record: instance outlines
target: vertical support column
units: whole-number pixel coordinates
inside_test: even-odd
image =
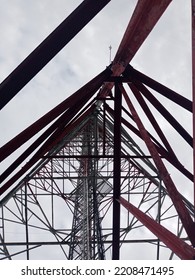
[[[106,114],[105,105],[106,101],[104,99],[103,102],[103,157],[105,154],[106,148],[105,150],[106,144]]]
[[[191,5],[192,3],[192,93],[193,115],[193,155],[194,173],[194,207],[195,205],[195,0],[192,0]],[[194,218],[195,220],[195,215]]]
[[[114,260],[118,260],[119,258],[120,226],[120,204],[118,201],[120,197],[120,189],[121,161],[121,114],[122,96],[119,87],[117,83],[115,83],[115,89],[114,110],[114,165],[113,198],[113,240],[112,259]]]
[[[27,203],[28,203],[27,191],[28,193],[27,182],[25,182],[25,219],[26,223],[25,223],[26,239],[26,248],[27,260],[31,259],[28,257],[30,257],[29,254],[29,240],[28,225],[28,207]]]
[[[158,197],[158,210],[157,217],[157,221],[160,225],[161,219],[161,199],[162,183],[161,178],[159,178],[159,182]],[[160,240],[158,237],[157,248],[157,260],[161,259],[160,258]]]
[[[54,228],[54,194],[53,183],[53,179],[51,179],[51,220],[52,228]],[[54,165],[53,158],[51,158],[51,178],[55,177],[54,176],[53,172],[54,170],[53,163]]]

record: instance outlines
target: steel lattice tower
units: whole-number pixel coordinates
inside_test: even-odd
[[[70,260],[109,259],[171,259],[175,258],[194,259],[195,255],[194,247],[195,245],[194,202],[185,196],[169,174],[170,165],[192,185],[193,181],[193,174],[183,166],[155,118],[155,109],[170,124],[187,145],[193,146],[194,139],[177,120],[156,97],[154,92],[158,92],[183,110],[193,112],[193,102],[175,92],[133,68],[129,63],[171,1],[149,1],[138,1],[138,2],[113,62],[107,68],[81,88],[1,148],[0,155],[1,162],[30,139],[38,134],[35,140],[5,170],[1,175],[0,202],[0,259],[66,259]],[[0,100],[2,109],[19,90],[51,60],[109,1],[85,0],[18,68],[10,74],[10,79],[4,81],[0,87]],[[25,72],[26,76],[21,79],[20,73]],[[74,29],[71,25],[77,19]],[[34,68],[30,67],[33,60]],[[52,51],[45,52],[46,48]],[[194,4],[191,11],[195,10]]]

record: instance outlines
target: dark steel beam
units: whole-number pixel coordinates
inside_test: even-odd
[[[152,125],[163,143],[170,155],[174,160],[178,161],[178,160],[172,148],[164,134],[159,125],[145,101],[143,97],[139,91],[135,86],[134,84],[129,84],[129,86],[131,89],[133,93],[149,120]]]
[[[42,158],[59,158],[61,159],[70,158],[74,159],[87,158],[85,157],[89,158],[102,159],[106,158],[111,159],[115,157],[112,155],[108,155],[102,154],[104,155],[98,154],[100,155],[63,155],[65,156],[57,155],[51,156],[47,155],[49,156],[45,156]],[[124,159],[130,159],[147,158],[151,158],[151,156],[145,155],[141,156],[129,155],[124,155],[122,153],[120,157]]]
[[[195,205],[195,0],[193,0],[191,1],[192,11],[192,95],[193,113],[193,162],[194,180],[194,207]],[[195,217],[194,215],[194,219],[195,221]]]
[[[162,95],[174,102],[180,106],[191,112],[192,112],[192,101],[188,99],[174,91],[165,86],[135,69],[132,66],[128,65],[127,66],[123,74],[124,76],[127,80],[130,79],[131,81],[135,80],[139,81],[147,86],[151,88]]]
[[[134,216],[143,224],[155,235],[171,250],[180,258],[184,260],[194,260],[195,258],[195,251],[190,245],[186,243],[181,239],[151,218],[139,209],[130,203],[126,200],[124,198],[120,197],[119,202]]]
[[[0,149],[0,162],[2,161],[15,151],[21,146],[35,135],[51,122],[54,120],[70,107],[74,105],[77,101],[80,102],[84,99],[91,96],[91,98],[101,86],[105,79],[107,79],[111,74],[111,70],[108,68],[102,72],[73,94],[47,113],[42,117],[27,128],[3,146]]]
[[[120,197],[121,177],[121,113],[122,107],[121,109],[122,101],[122,96],[118,86],[118,83],[115,83],[114,111],[115,113],[114,116],[114,162],[113,173],[114,177],[113,182],[113,236],[112,255],[112,259],[115,260],[119,260],[120,254],[120,205],[118,201]]]
[[[74,129],[75,126],[78,121],[82,121],[85,116],[86,118],[86,114],[89,114],[93,109],[92,105],[90,109],[91,110],[89,110],[75,121],[73,126],[69,124],[67,130],[67,126],[63,128],[63,132],[60,139],[57,138],[56,133],[58,132],[58,128],[63,124],[64,127],[68,121],[68,119],[74,115],[73,110],[74,110],[73,106],[72,108],[68,110],[53,123],[44,133],[40,136],[12,163],[0,176],[0,183],[2,183],[23,161],[29,156],[42,144],[46,146],[46,145],[50,139],[50,138],[54,138],[53,145],[58,142],[68,133],[68,130],[70,133],[70,129]],[[48,138],[47,142],[45,142],[47,138]]]
[[[39,145],[43,143],[43,144],[39,149],[27,163],[15,174],[6,182],[1,186],[0,191],[0,196],[6,191],[19,179],[28,171],[32,168],[35,163],[45,155],[47,151],[55,145],[68,133],[75,128],[76,123],[78,123],[78,121],[73,123],[74,124],[69,124],[70,121],[78,112],[81,108],[83,105],[84,107],[85,100],[83,100],[83,103],[78,102],[74,106],[69,109],[60,117],[60,121],[57,122],[58,126],[59,127],[55,130],[53,132],[47,140],[47,133],[43,133],[19,158],[1,175],[1,180],[0,182],[4,180],[15,170],[18,165],[16,164],[21,164],[27,156],[29,156]],[[79,117],[79,121],[82,121],[82,115],[80,119]],[[84,116],[86,116],[85,113]],[[66,126],[68,124],[70,125]]]
[[[54,31],[22,62],[0,85],[0,110],[23,88],[44,66],[66,45],[92,18],[106,5],[111,1],[109,0],[84,0]]]
[[[179,160],[175,160],[168,152],[169,151],[165,150],[163,146],[147,131],[147,132],[161,157],[166,159],[168,161],[176,168],[185,176],[193,182],[193,174],[186,169]],[[121,120],[123,124],[127,127],[136,135],[141,139],[143,140],[143,139],[138,129],[133,126],[130,122],[122,117]],[[108,112],[113,116],[114,114],[114,112],[112,108],[110,108],[106,103],[105,107]],[[133,119],[129,112],[124,108],[123,109],[127,114],[131,118]]]
[[[178,191],[167,169],[158,153],[155,146],[151,140],[139,116],[136,111],[136,110],[128,96],[125,90],[121,85],[120,87],[123,95],[130,110],[145,143],[150,153],[153,158],[155,164],[158,169],[160,177],[161,177],[165,185],[171,199],[184,227],[193,246],[195,246],[195,225],[182,199],[181,195]]]
[[[137,81],[134,82],[134,83],[137,88],[151,103],[155,108],[155,109],[159,111],[162,115],[172,126],[181,136],[192,148],[193,144],[193,140],[191,136],[185,129],[173,116],[156,98],[143,84]]]

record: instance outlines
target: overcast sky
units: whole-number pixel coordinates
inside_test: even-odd
[[[54,59],[0,111],[0,146],[5,143],[87,82],[104,69],[109,63],[109,46],[112,45],[112,59],[117,49],[137,1],[133,0],[113,0],[54,58]],[[132,62],[132,66],[162,83],[191,100],[191,16],[190,5],[191,1],[173,0],[165,13],[136,55]],[[0,0],[1,7],[0,12],[0,33],[1,37],[0,52],[0,81],[4,80],[16,66],[79,5],[83,1],[75,0],[35,0],[31,1],[23,0]],[[179,155],[186,167],[192,169],[192,151],[172,132],[162,119],[159,119],[161,125],[178,151]],[[190,114],[185,111],[179,110],[170,103],[165,103],[168,109],[173,112],[178,119],[190,133],[192,125]]]
[[[112,59],[117,49],[137,1],[133,0],[113,0],[54,58],[54,59],[0,111],[0,127],[1,131],[0,144],[1,146],[64,99],[104,69],[109,63],[109,46],[112,45]],[[191,100],[191,20],[190,1],[174,0],[169,6],[165,13],[133,59],[132,64],[135,68],[147,74],[183,95]],[[72,1],[68,0],[63,1],[39,0],[30,1],[20,0],[1,0],[0,32],[1,36],[0,53],[0,80],[3,81],[17,65],[83,1],[76,0]],[[191,132],[191,115],[180,110],[175,114],[188,131]],[[186,152],[180,155],[187,158],[187,165],[191,165],[188,153],[188,147],[184,147]],[[174,106],[166,102],[167,107],[175,112]],[[172,132],[170,136],[173,143],[177,140]],[[165,125],[163,119],[161,125]],[[169,128],[165,126],[165,131]]]
[[[1,125],[4,132],[1,143],[5,142],[55,105],[105,68],[109,62],[109,45],[112,45],[112,56],[114,56],[130,17],[136,2],[135,0],[112,0],[53,60],[0,112],[2,121]],[[163,16],[147,40],[140,49],[132,62],[133,66],[157,79],[189,98],[191,97],[190,64],[190,1],[177,0],[172,2]],[[1,28],[0,61],[0,80],[2,81],[51,31],[60,24],[81,1],[76,0],[72,1],[68,0],[63,1],[39,0],[30,1],[20,0],[1,0],[1,11],[0,24]]]

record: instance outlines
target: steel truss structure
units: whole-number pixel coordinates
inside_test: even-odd
[[[179,181],[182,176],[192,186],[194,182],[194,176],[180,161],[168,139],[155,118],[156,111],[166,120],[186,145],[191,146],[194,152],[194,139],[179,122],[156,97],[157,92],[167,98],[167,102],[177,104],[179,110],[188,111],[194,116],[194,103],[135,69],[129,63],[166,9],[171,1],[153,1],[139,0],[113,61],[110,66],[65,100],[3,146],[0,150],[1,162],[35,135],[36,139],[1,173],[0,204],[0,259],[66,259],[70,260],[109,259],[195,259],[195,247],[194,201],[186,195],[169,174],[169,168],[175,168]],[[20,64],[0,86],[0,104],[2,108],[91,20],[110,0],[85,0],[52,34]],[[192,37],[193,51],[195,42],[194,23],[195,1],[192,1]]]

